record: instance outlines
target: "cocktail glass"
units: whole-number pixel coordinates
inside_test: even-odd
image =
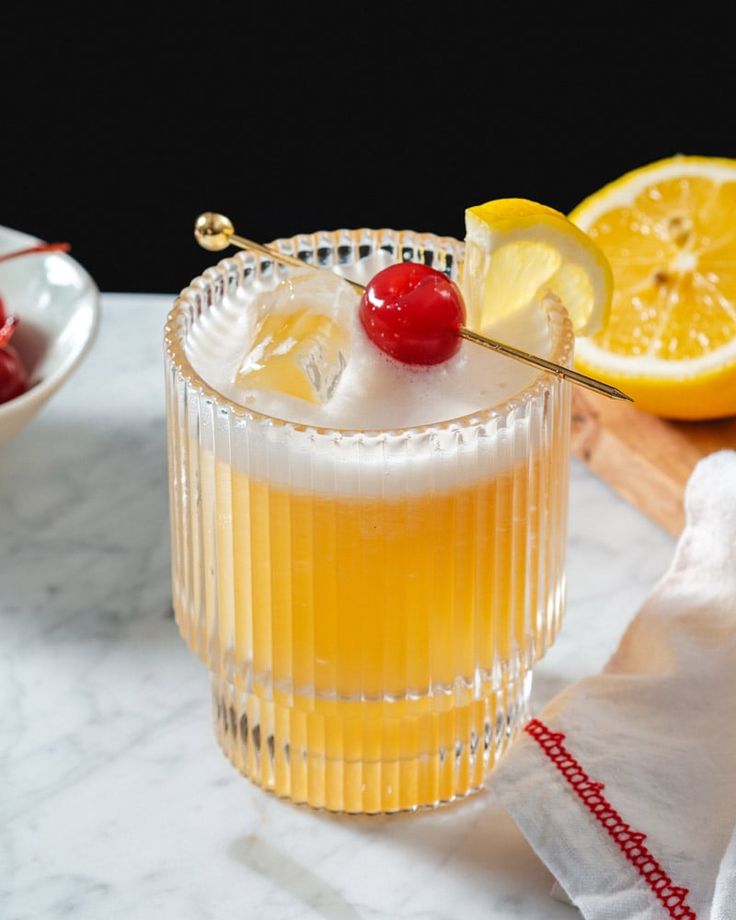
[[[379,813],[435,806],[476,791],[525,720],[533,667],[556,637],[563,611],[571,385],[551,375],[537,374],[521,393],[469,416],[390,431],[321,429],[269,417],[229,400],[198,375],[190,360],[191,344],[204,324],[226,323],[237,296],[274,287],[289,271],[262,256],[242,252],[210,269],[183,291],[169,316],[165,338],[174,609],[181,634],[211,671],[215,731],[224,752],[238,770],[276,795],[338,812]],[[343,230],[299,236],[274,244],[316,266],[341,270],[362,282],[360,261],[382,250],[397,260],[423,261],[455,278],[464,253],[461,242],[428,234],[382,230]],[[552,301],[546,304],[552,360],[570,366],[574,338],[564,309]]]

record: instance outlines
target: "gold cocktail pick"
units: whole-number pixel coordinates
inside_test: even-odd
[[[318,271],[330,271],[309,264],[300,259],[243,237],[235,233],[234,225],[228,217],[214,212],[203,212],[195,221],[194,236],[201,247],[212,252],[222,251],[232,245],[255,252],[281,263],[301,268],[308,267]],[[458,332],[462,338],[529,365],[541,369],[610,398],[634,402],[632,398],[614,386],[515,347],[481,335],[463,326]],[[366,287],[356,282],[344,279],[362,294]]]

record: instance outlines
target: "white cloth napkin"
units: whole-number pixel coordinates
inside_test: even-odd
[[[588,920],[651,920],[666,917],[730,920],[736,919],[736,451],[720,451],[699,462],[686,489],[687,524],[670,567],[630,625],[613,657],[600,675],[584,679],[559,695],[530,723],[490,779],[492,789],[573,902]]]

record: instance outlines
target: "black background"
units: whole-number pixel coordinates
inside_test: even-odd
[[[317,4],[206,4],[189,13],[172,4],[143,6],[106,4],[39,6],[6,2],[0,11],[2,104],[0,223],[52,240],[66,239],[103,290],[176,291],[214,259],[195,246],[190,232],[195,214],[208,208],[229,214],[242,234],[264,241],[301,231],[342,226],[394,226],[463,236],[463,208],[494,197],[523,196],[566,210],[621,172],[676,152],[736,156],[734,17],[703,6],[645,8],[509,4],[393,5]]]

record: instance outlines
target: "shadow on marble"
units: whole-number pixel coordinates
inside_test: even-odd
[[[468,865],[473,864],[479,867],[524,875],[528,867],[519,862],[515,848],[528,849],[510,817],[495,803],[492,794],[485,788],[467,798],[432,809],[381,816],[343,816],[320,812],[319,817],[323,820],[351,825],[353,830],[371,837],[386,837],[416,852],[434,852]],[[452,852],[448,854],[448,844],[451,840]]]
[[[228,855],[234,860],[273,884],[277,888],[286,892],[296,900],[315,911],[326,920],[361,920],[361,916],[338,890],[309,868],[293,859],[281,848],[270,842],[261,835],[250,834],[234,841],[229,848]]]
[[[433,810],[377,816],[343,816],[299,806],[268,796],[269,812],[274,820],[273,806],[287,810],[279,822],[299,822],[303,835],[311,824],[316,847],[323,836],[340,834],[343,839],[341,847],[351,855],[338,888],[348,891],[354,884],[353,878],[370,872],[378,857],[393,867],[385,877],[372,879],[375,885],[396,884],[404,873],[426,888],[425,896],[430,899],[433,885],[470,886],[473,900],[486,899],[497,908],[507,896],[509,913],[515,915],[515,898],[511,891],[524,891],[526,897],[549,901],[549,918],[568,918],[575,913],[549,896],[554,879],[532,851],[508,814],[496,804],[490,792],[483,790],[468,798]],[[291,894],[320,915],[330,919],[359,917],[334,887],[289,854],[292,842],[282,848],[277,840],[263,834],[238,837],[229,847],[229,856],[249,869],[267,877],[277,888],[288,888]]]

